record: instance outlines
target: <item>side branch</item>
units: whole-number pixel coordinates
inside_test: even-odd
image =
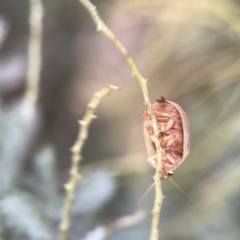
[[[65,184],[66,196],[64,208],[63,213],[62,223],[60,227],[61,232],[60,235],[60,240],[66,240],[69,231],[70,225],[70,214],[73,202],[74,196],[74,192],[80,177],[79,170],[79,164],[82,158],[81,155],[82,149],[86,140],[88,136],[88,129],[93,119],[97,118],[94,114],[97,107],[102,99],[112,91],[114,90],[118,90],[119,88],[115,86],[109,85],[95,93],[92,99],[87,106],[87,109],[83,119],[80,122],[79,120],[80,128],[77,139],[71,149],[72,155],[72,163],[70,171],[70,175],[68,183]]]
[[[132,75],[137,79],[141,87],[142,93],[143,93],[144,101],[147,107],[149,113],[152,120],[154,133],[154,141],[156,146],[156,150],[158,158],[158,163],[157,165],[155,179],[156,183],[155,192],[156,192],[155,196],[155,200],[153,210],[152,226],[151,231],[150,240],[158,240],[158,232],[159,218],[162,202],[162,198],[163,198],[162,194],[161,183],[161,176],[162,162],[161,164],[162,156],[162,150],[158,138],[158,127],[156,119],[152,109],[151,104],[149,97],[147,85],[147,80],[141,75],[136,66],[133,60],[127,50],[106,25],[100,17],[95,6],[88,0],[79,0],[89,12],[91,16],[97,27],[97,31],[100,31],[110,39],[125,58],[130,67],[132,71]]]

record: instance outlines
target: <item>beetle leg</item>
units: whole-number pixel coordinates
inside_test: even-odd
[[[148,112],[149,111],[143,111],[143,116],[145,117],[149,117],[150,116]]]
[[[155,169],[157,165],[157,161],[156,158],[157,160],[157,155],[156,155],[149,157],[147,160]]]
[[[149,134],[153,134],[153,129],[151,125],[149,123],[146,127],[146,129]]]
[[[168,130],[171,129],[174,124],[174,121],[172,117],[171,116],[171,115],[164,113],[162,113],[161,119],[159,119],[160,130],[163,132]]]
[[[174,124],[174,120],[171,118],[170,118],[166,125],[166,127],[165,131],[169,130],[171,127],[172,129],[172,127]]]
[[[163,147],[168,147],[172,145],[175,141],[175,136],[171,135],[168,136],[164,137],[163,136],[162,141]]]
[[[172,154],[165,154],[164,156],[168,162],[172,165],[174,165],[176,163],[175,159],[170,155]],[[170,166],[170,165],[169,164],[169,166]]]
[[[164,164],[164,169],[163,169],[165,173],[166,171],[167,175],[170,171],[171,172],[173,173],[172,165],[166,164]]]

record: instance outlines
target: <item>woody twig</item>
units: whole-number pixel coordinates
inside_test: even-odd
[[[158,230],[160,210],[161,210],[163,195],[162,197],[161,178],[161,174],[162,162],[161,164],[162,156],[162,150],[158,138],[158,127],[156,119],[152,109],[148,91],[147,84],[147,80],[141,75],[129,53],[123,45],[106,25],[100,17],[95,6],[88,0],[79,0],[89,12],[92,18],[96,25],[98,31],[102,32],[105,35],[113,42],[121,54],[124,56],[132,71],[132,75],[136,78],[140,85],[143,95],[145,104],[147,107],[149,113],[152,120],[154,133],[154,142],[155,142],[158,161],[156,171],[155,179],[156,183],[155,188],[155,199],[154,206],[152,212],[152,225],[150,237],[150,240],[158,240]]]
[[[79,121],[80,127],[79,133],[77,138],[71,150],[72,154],[72,165],[71,165],[69,181],[65,184],[66,196],[64,208],[63,213],[62,223],[60,227],[61,232],[60,233],[60,240],[66,240],[69,231],[70,225],[70,214],[72,207],[75,189],[80,178],[79,167],[80,162],[82,158],[81,155],[82,149],[86,140],[88,136],[88,129],[93,119],[97,118],[94,114],[97,107],[102,99],[112,91],[114,90],[118,90],[119,88],[115,86],[109,85],[99,91],[95,93],[92,99],[87,106],[86,112],[82,120]]]

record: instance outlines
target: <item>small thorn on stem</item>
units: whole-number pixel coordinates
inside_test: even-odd
[[[155,211],[152,211],[152,215],[155,217],[157,214]]]
[[[85,121],[81,120],[77,122],[82,126],[84,126],[86,124]]]
[[[73,153],[77,153],[78,152],[78,148],[74,146],[75,147],[73,147],[69,150]]]
[[[107,87],[111,90],[120,90],[120,87],[112,85],[108,85]]]
[[[125,54],[124,54],[126,58],[129,58],[130,56],[129,52],[125,52]]]

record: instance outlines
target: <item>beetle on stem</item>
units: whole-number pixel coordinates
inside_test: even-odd
[[[163,151],[162,166],[161,178],[165,179],[173,175],[175,169],[182,163],[189,153],[190,148],[189,125],[188,120],[186,114],[182,108],[177,104],[173,102],[166,100],[163,96],[152,105],[154,113],[156,117],[159,129],[158,137]],[[157,163],[156,149],[154,141],[154,136],[151,118],[148,112],[144,110],[144,114],[145,119],[144,124],[144,133],[145,139],[148,155],[147,161],[153,165],[156,169]]]

